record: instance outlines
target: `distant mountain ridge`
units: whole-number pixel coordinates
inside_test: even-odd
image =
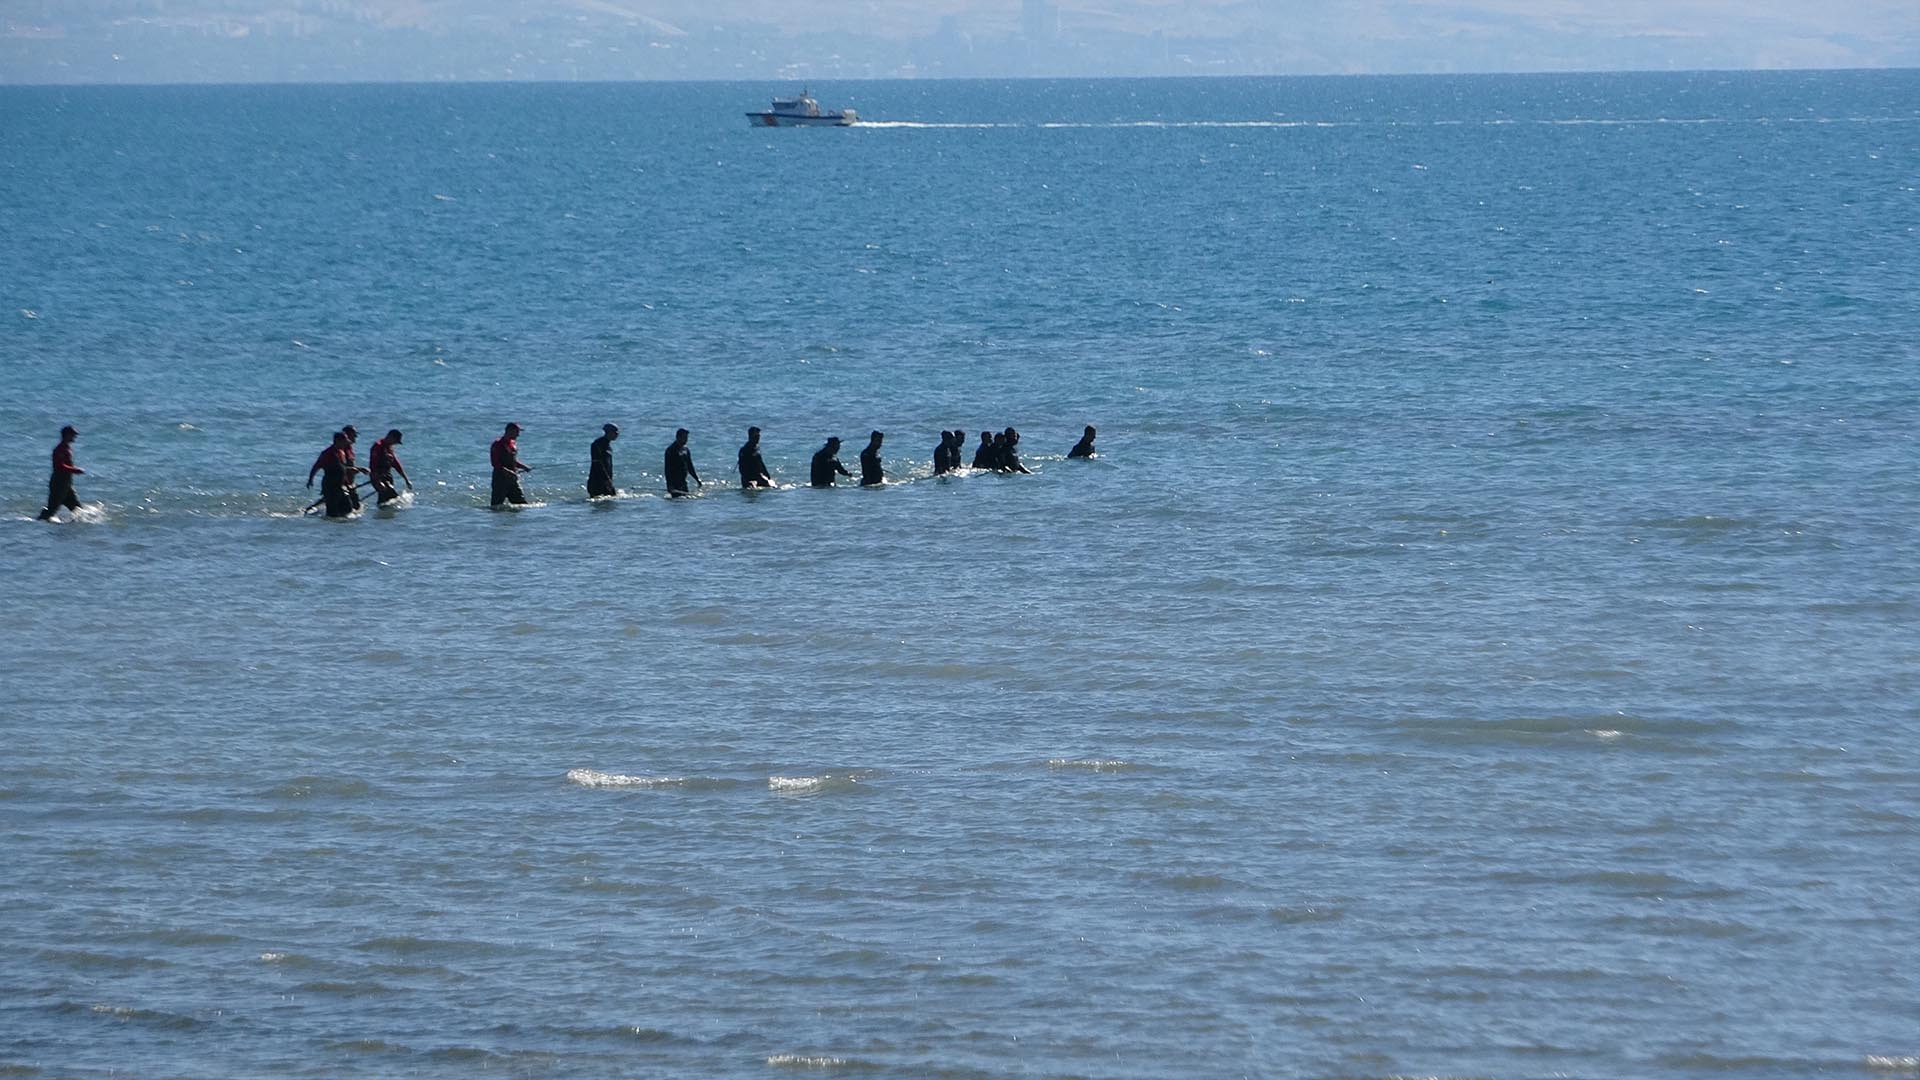
[[[0,15],[0,83],[46,83],[937,77],[1061,76],[1920,66],[1920,7],[1881,0],[1823,9],[1805,1],[1746,4],[1737,17],[1703,0],[1629,0],[1587,12],[1504,0],[1441,4],[1388,0],[1328,7],[1292,1],[1258,5],[1222,0],[1102,0],[1077,6],[1049,0],[849,4],[820,0],[322,0],[14,0]]]

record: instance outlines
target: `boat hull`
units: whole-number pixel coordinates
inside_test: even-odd
[[[817,116],[778,113],[772,112],[755,112],[746,114],[751,126],[762,127],[833,126],[838,127],[851,126],[858,122],[855,117],[846,113],[829,113]]]

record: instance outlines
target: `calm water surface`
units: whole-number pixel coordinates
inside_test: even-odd
[[[636,1076],[1663,1076],[1920,1076],[1920,586],[1914,569],[1920,518],[1920,73],[815,85],[818,98],[883,122],[849,130],[750,130],[742,114],[785,86],[733,85],[0,89],[0,438],[13,469],[1,495],[0,1076]],[[341,523],[301,518],[306,464],[340,424],[405,430],[412,503]],[[886,431],[887,488],[738,492],[731,457],[750,423],[789,484],[824,437]],[[937,431],[1012,426],[1036,475],[930,477]],[[83,520],[37,526],[46,454],[61,423],[78,425]],[[533,509],[487,512],[486,445],[508,419],[521,422]],[[622,499],[584,500],[587,442],[613,420]],[[661,450],[689,427],[703,496],[662,499]],[[1084,423],[1101,427],[1098,461],[1063,460]]]

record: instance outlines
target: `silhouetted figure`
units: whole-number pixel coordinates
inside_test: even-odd
[[[72,478],[85,472],[73,463],[72,444],[77,437],[77,430],[69,425],[61,428],[59,441],[52,452],[48,499],[45,507],[38,516],[39,520],[50,521],[62,506],[73,512],[79,510],[82,504],[75,493]]]
[[[995,471],[1006,471],[1005,459],[1006,453],[1006,437],[1004,433],[994,433],[988,449],[988,463],[987,467]]]
[[[748,428],[747,439],[738,452],[738,469],[742,489],[769,488],[774,486],[759,449],[760,430],[757,426]]]
[[[376,441],[370,449],[368,475],[377,496],[377,505],[383,505],[401,496],[393,481],[396,471],[411,492],[413,486],[403,466],[393,450],[403,442],[403,433],[398,429],[391,429],[383,439]]]
[[[357,511],[361,508],[361,500],[357,483],[353,482],[353,477],[366,471],[357,466],[357,429],[351,424],[343,426],[340,430],[346,436],[347,444],[345,448],[345,462],[349,470],[347,493],[353,509]]]
[[[989,431],[981,431],[980,436],[980,442],[977,447],[971,466],[976,469],[995,469],[995,460],[994,435]]]
[[[1068,459],[1091,458],[1095,456],[1095,441],[1096,429],[1091,424],[1085,427],[1083,436],[1068,453]]]
[[[1020,436],[1016,429],[1009,427],[1003,432],[999,442],[998,468],[1002,471],[1026,474],[1031,474],[1031,470],[1022,464],[1018,455],[1018,446]]]
[[[528,501],[519,484],[519,474],[531,471],[531,467],[519,462],[517,455],[517,436],[522,429],[515,423],[507,423],[502,436],[493,441],[490,450],[492,477],[490,507],[497,508],[504,504],[525,505]]]
[[[351,515],[357,508],[350,496],[354,488],[353,478],[360,470],[352,464],[352,450],[350,441],[344,432],[336,432],[331,446],[322,452],[316,464],[322,475],[322,501],[325,506],[325,516],[329,518],[343,518]]]
[[[607,497],[617,494],[614,478],[612,443],[618,438],[620,433],[616,424],[608,423],[603,425],[603,435],[590,443],[590,467],[587,488],[590,497]]]
[[[878,486],[885,483],[880,452],[884,436],[882,432],[872,431],[870,437],[870,443],[860,452],[859,459],[862,470],[860,486]]]
[[[933,459],[933,475],[942,475],[952,470],[955,466],[955,454],[952,441],[953,433],[942,429],[940,436],[940,441],[934,452]]]
[[[810,473],[810,485],[816,488],[825,488],[834,486],[836,475],[852,477],[836,457],[842,441],[837,437],[830,437],[821,450],[817,451],[812,457]]]
[[[694,466],[688,444],[689,430],[682,428],[676,431],[675,441],[666,449],[664,457],[664,468],[669,496],[680,497],[690,494],[687,484],[689,476],[699,485],[704,486]]]
[[[343,470],[344,494],[349,511],[360,509],[360,502],[354,476],[363,471],[357,467],[353,445],[354,433],[350,425],[334,433],[328,446],[318,454],[310,469],[306,484],[311,489],[316,475],[323,473],[331,461]],[[329,506],[328,516],[343,516],[332,513],[323,478],[322,496],[306,507],[305,513],[324,504]]]

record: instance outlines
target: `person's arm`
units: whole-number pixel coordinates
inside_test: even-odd
[[[409,490],[413,488],[410,478],[397,456],[392,455],[389,451],[389,459],[395,472],[401,475]]]
[[[328,451],[323,451],[315,460],[310,469],[309,475],[306,481],[306,486],[311,488],[315,477],[323,467],[324,461]]]
[[[705,486],[697,471],[689,454],[687,458],[687,466],[689,473],[695,481],[697,486]]]
[[[832,462],[840,475],[851,477],[851,474],[837,458]]]
[[[73,464],[70,451],[55,457],[55,467],[57,472],[73,475],[85,475],[84,470]]]

